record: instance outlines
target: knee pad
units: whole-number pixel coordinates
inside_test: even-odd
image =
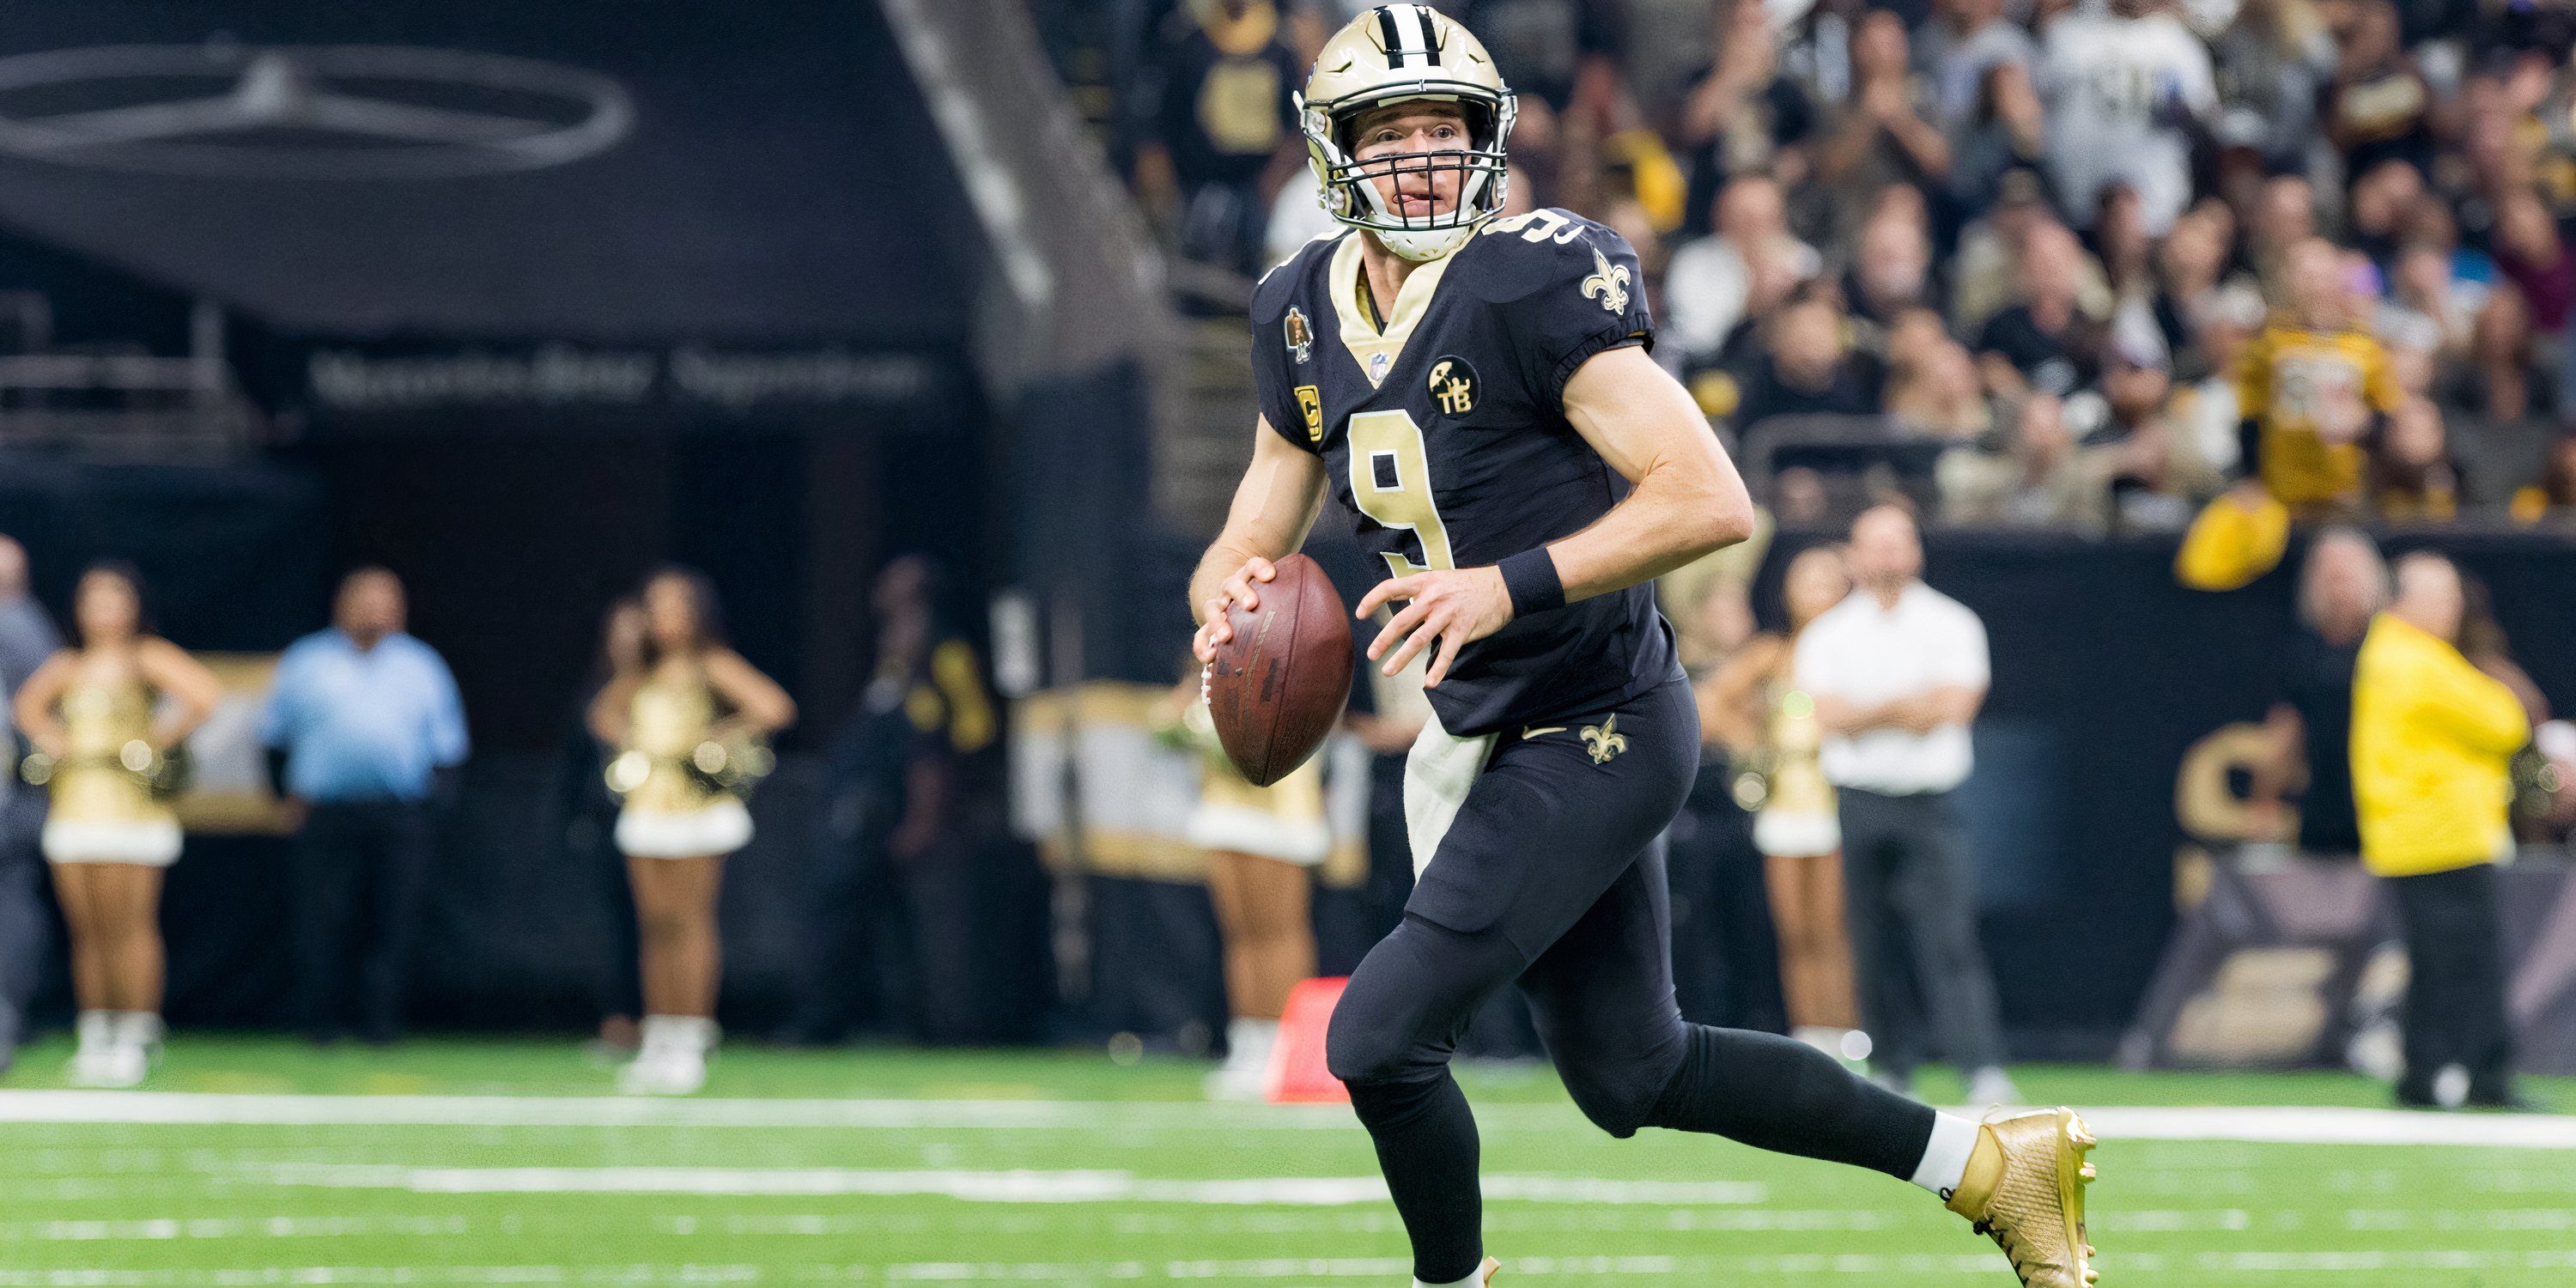
[[[1347,1084],[1383,1083],[1402,1080],[1408,1066],[1409,1044],[1399,1027],[1369,993],[1355,986],[1345,992],[1333,1012],[1327,1030],[1326,1064],[1331,1075]]]

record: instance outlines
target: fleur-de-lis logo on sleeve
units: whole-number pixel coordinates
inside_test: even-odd
[[[1605,763],[1628,749],[1629,739],[1616,731],[1616,718],[1615,713],[1596,726],[1586,726],[1580,730],[1580,735],[1596,765]]]
[[[1630,297],[1628,288],[1631,281],[1631,272],[1626,266],[1610,262],[1596,246],[1592,251],[1598,271],[1582,280],[1581,291],[1588,298],[1597,299],[1606,312],[1618,314],[1626,310]]]

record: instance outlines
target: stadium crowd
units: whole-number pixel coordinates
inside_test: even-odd
[[[2576,372],[2576,266],[2564,230],[2576,211],[2576,77],[2568,73],[2576,10],[2442,0],[1910,0],[1883,8],[1844,0],[1438,0],[1484,39],[1522,104],[1512,143],[1512,206],[1563,206],[1618,229],[1640,252],[1659,323],[1658,357],[1686,381],[1785,525],[1823,522],[1838,479],[1904,484],[1944,522],[2118,531],[2180,530],[2220,496],[2306,520],[2536,524],[2576,517]],[[1321,38],[1363,7],[1357,0],[1177,0],[1135,28],[1120,142],[1141,199],[1183,255],[1251,274],[1334,226],[1317,206],[1291,99]]]

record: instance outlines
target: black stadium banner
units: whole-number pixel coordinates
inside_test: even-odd
[[[913,353],[830,346],[750,350],[691,345],[664,347],[596,347],[557,343],[512,349],[483,346],[422,352],[386,352],[351,346],[317,346],[305,357],[305,401],[317,415],[327,417],[454,410],[702,409],[721,413],[898,408],[942,392],[956,373],[947,365]]]

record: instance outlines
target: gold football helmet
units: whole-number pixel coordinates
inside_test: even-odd
[[[1502,210],[1507,193],[1506,141],[1516,116],[1516,101],[1484,47],[1464,26],[1424,4],[1386,4],[1360,15],[1325,43],[1297,106],[1324,209],[1341,223],[1370,231],[1392,252],[1416,261],[1440,258],[1462,247],[1478,226]],[[1412,99],[1457,103],[1468,116],[1469,149],[1355,160],[1351,130],[1362,111]],[[1404,172],[1455,172],[1460,180],[1457,208],[1415,217],[1391,211],[1372,180]]]

